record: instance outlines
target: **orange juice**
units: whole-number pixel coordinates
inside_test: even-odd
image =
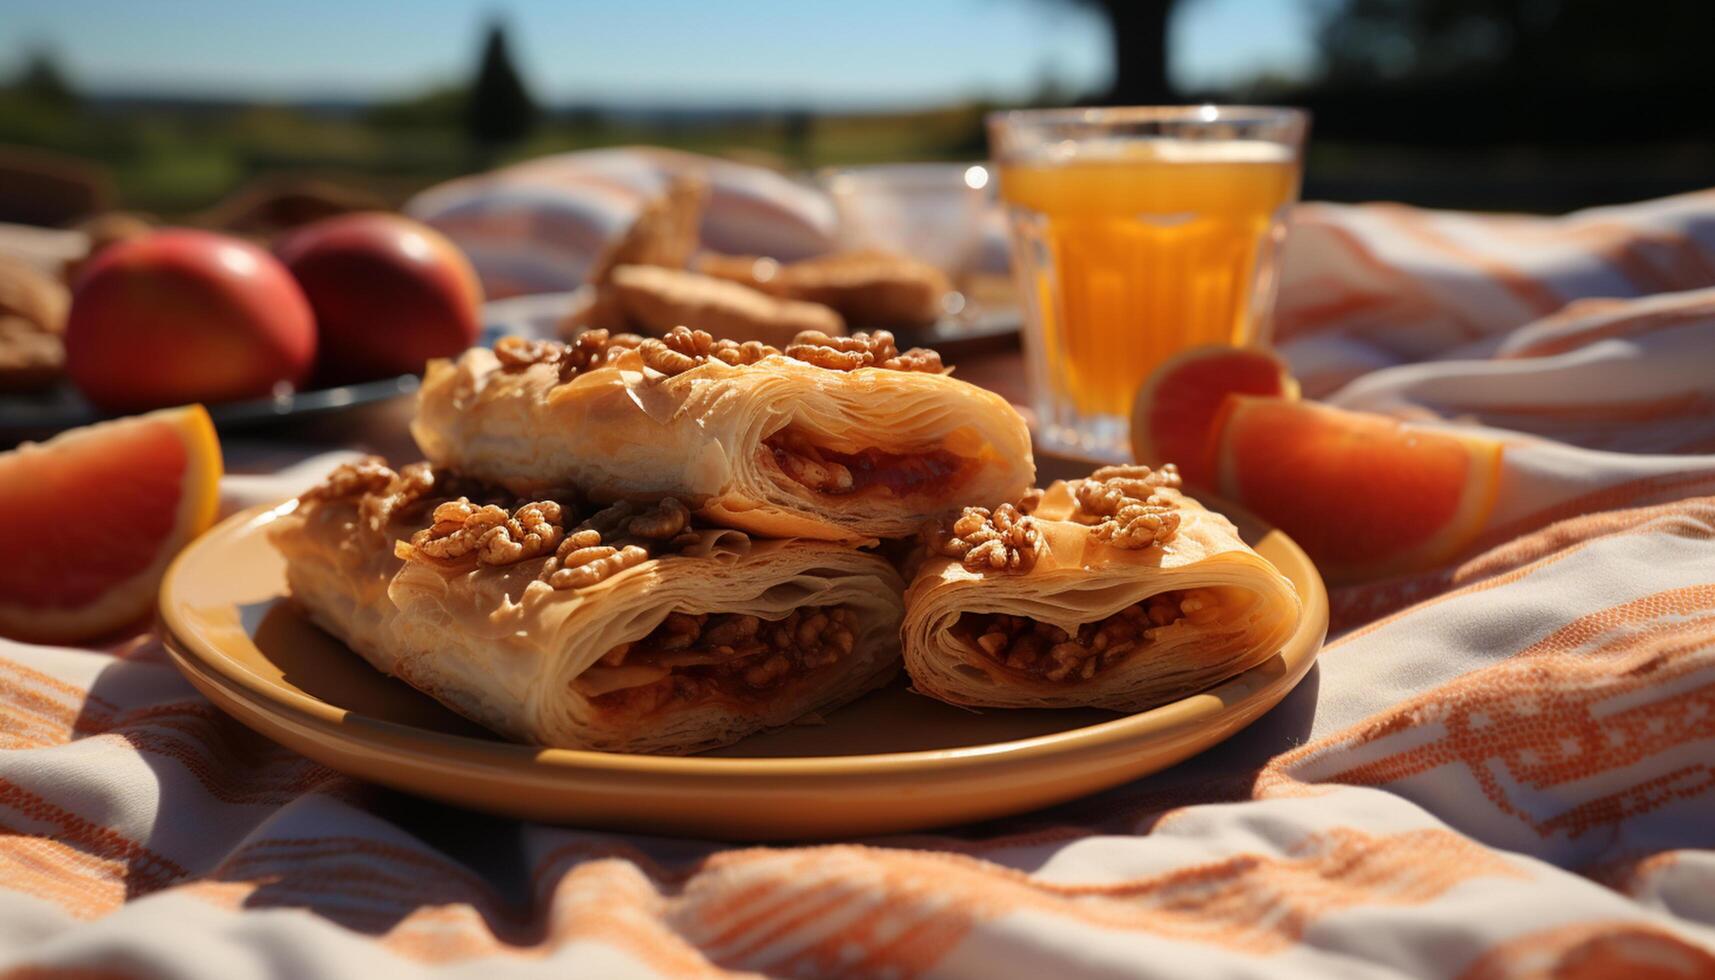
[[[1178,351],[1197,344],[1265,341],[1274,280],[1274,261],[1286,208],[1296,197],[1300,171],[1291,149],[1264,142],[1160,139],[1084,145],[1071,157],[1001,163],[999,191],[1010,212],[1020,283],[1031,306],[1027,339],[1038,408],[1046,428],[1061,427],[1088,435],[1092,426],[1120,430],[1100,433],[1099,442],[1124,441],[1124,423],[1135,391],[1155,366]]]

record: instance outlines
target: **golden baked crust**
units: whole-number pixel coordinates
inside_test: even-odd
[[[628,265],[644,265],[683,269],[698,244],[700,221],[709,190],[706,179],[686,174],[672,177],[664,193],[645,204],[626,233],[600,257],[586,280],[598,286],[607,284],[618,267]]]
[[[539,487],[575,485],[602,499],[677,497],[710,520],[758,534],[853,542],[915,534],[923,522],[971,499],[1017,499],[1034,479],[1028,427],[1004,398],[945,375],[932,351],[900,351],[885,334],[836,338],[805,334],[778,353],[765,345],[722,344],[706,334],[675,330],[668,338],[607,354],[600,368],[565,377],[554,363],[509,367],[495,353],[476,349],[455,362],[430,363],[412,430],[423,453],[438,465],[505,485],[526,496]],[[825,353],[839,362],[819,367]]]
[[[906,329],[930,326],[942,316],[942,300],[952,288],[947,276],[934,266],[903,256],[874,249],[835,253],[791,263],[780,263],[766,257],[705,254],[698,257],[694,267],[705,274],[737,282],[782,298],[819,303],[835,310],[849,324],[868,329]]]
[[[921,692],[958,705],[998,707],[1096,707],[1135,712],[1210,685],[1272,657],[1296,627],[1301,605],[1292,584],[1240,539],[1231,523],[1177,491],[1173,471],[1114,466],[1077,481],[1056,483],[1023,508],[1006,503],[992,510],[973,508],[926,531],[926,556],[913,575],[902,633],[906,669]]]
[[[509,738],[564,748],[679,754],[707,749],[838,706],[884,683],[897,672],[903,582],[883,558],[847,547],[812,541],[756,541],[741,533],[702,524],[677,500],[593,507],[572,493],[549,493],[524,502],[499,488],[420,465],[395,471],[373,458],[342,468],[271,525],[270,538],[285,557],[292,597],[322,626],[376,666]]]
[[[627,265],[614,268],[609,286],[630,330],[657,335],[683,324],[723,339],[754,340],[780,346],[806,330],[836,335],[845,334],[845,322],[836,312],[819,304],[779,298],[739,284],[685,270],[643,265]]]

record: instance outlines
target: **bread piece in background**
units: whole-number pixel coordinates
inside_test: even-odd
[[[846,334],[845,322],[837,312],[821,304],[776,297],[733,281],[684,270],[642,265],[627,265],[614,268],[608,286],[616,298],[627,331],[660,336],[679,324],[706,331],[716,337],[741,341],[752,340],[783,347],[802,331],[820,331],[833,337]]]
[[[70,297],[68,288],[52,276],[23,261],[0,255],[0,392],[34,391],[55,383],[63,375],[64,349],[62,338]]]
[[[644,265],[683,269],[698,246],[698,232],[709,189],[706,180],[692,175],[681,175],[671,179],[664,194],[646,203],[625,234],[598,259],[587,281],[599,288],[607,283],[616,268],[626,265]]]
[[[699,272],[743,284],[778,297],[823,304],[837,311],[846,322],[865,328],[906,329],[930,326],[941,318],[943,296],[952,289],[950,281],[940,269],[911,258],[874,249],[834,253],[784,265],[766,257],[705,254],[694,265]]]
[[[683,269],[698,246],[698,231],[708,192],[708,182],[697,176],[682,175],[672,178],[663,194],[646,203],[626,232],[597,259],[584,288],[577,293],[558,330],[567,339],[586,329],[605,329],[616,332],[646,332],[662,333],[678,323],[656,330],[629,322],[612,281],[614,271],[623,266],[657,266],[672,269]]]

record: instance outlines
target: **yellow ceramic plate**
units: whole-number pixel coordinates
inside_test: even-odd
[[[1279,655],[1217,687],[1141,714],[1119,717],[1101,711],[965,711],[911,693],[900,683],[827,716],[826,723],[761,734],[716,753],[690,757],[622,755],[533,747],[504,742],[405,685],[381,674],[306,620],[285,598],[283,562],[265,539],[265,527],[292,504],[237,513],[191,545],[171,566],[160,594],[169,650],[192,684],[243,723],[317,761],[363,779],[468,807],[525,818],[636,831],[756,840],[810,839],[912,830],[1010,815],[1085,795],[1167,767],[1230,737],[1283,698],[1308,671],[1325,635],[1327,592],[1308,557],[1281,532],[1240,525],[1246,540],[1293,581],[1306,602],[1303,623]]]

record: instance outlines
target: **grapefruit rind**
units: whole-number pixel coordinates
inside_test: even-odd
[[[1216,481],[1217,421],[1221,414],[1226,394],[1276,397],[1296,401],[1300,395],[1300,388],[1286,363],[1273,352],[1259,348],[1215,344],[1198,346],[1179,352],[1162,363],[1140,387],[1133,401],[1130,430],[1133,455],[1135,462],[1153,466],[1176,463],[1189,483],[1208,486]],[[1159,416],[1158,400],[1167,384],[1186,369],[1220,359],[1231,359],[1250,369],[1260,365],[1268,370],[1269,380],[1255,384],[1254,372],[1241,384],[1211,385],[1197,394],[1211,405],[1209,418],[1192,424],[1203,426],[1202,439],[1188,439],[1201,448],[1191,452],[1165,450],[1153,423]]]
[[[1363,562],[1335,560],[1326,555],[1312,554],[1326,580],[1340,585],[1437,568],[1465,552],[1482,532],[1498,498],[1504,448],[1498,440],[1414,424],[1403,424],[1387,418],[1402,438],[1429,439],[1461,445],[1469,461],[1457,501],[1445,523],[1419,541],[1383,557]],[[1247,506],[1303,543],[1317,541],[1323,528],[1293,527],[1294,522],[1252,492],[1247,494],[1240,474],[1245,462],[1236,456],[1233,433],[1244,424],[1244,416],[1253,408],[1281,406],[1284,400],[1229,394],[1217,416],[1214,436],[1219,492]],[[1298,403],[1293,410],[1315,414],[1326,425],[1340,427],[1342,416],[1356,416],[1367,428],[1383,417],[1345,411],[1314,403]],[[1336,522],[1356,503],[1343,503],[1332,493],[1327,507],[1319,513]],[[1344,475],[1331,466],[1306,475],[1305,480],[1341,480]],[[1388,499],[1386,494],[1372,487],[1360,491],[1370,502]]]
[[[72,642],[103,636],[142,618],[153,608],[161,579],[169,563],[182,547],[211,526],[219,509],[219,488],[223,465],[219,441],[212,420],[202,405],[189,405],[101,423],[65,432],[38,446],[19,447],[18,453],[51,454],[57,444],[100,435],[111,439],[113,427],[163,423],[171,425],[186,451],[186,462],[179,481],[180,493],[173,530],[163,538],[150,566],[107,589],[93,602],[74,607],[48,608],[0,600],[0,636],[39,643]],[[37,465],[51,462],[45,454]]]

